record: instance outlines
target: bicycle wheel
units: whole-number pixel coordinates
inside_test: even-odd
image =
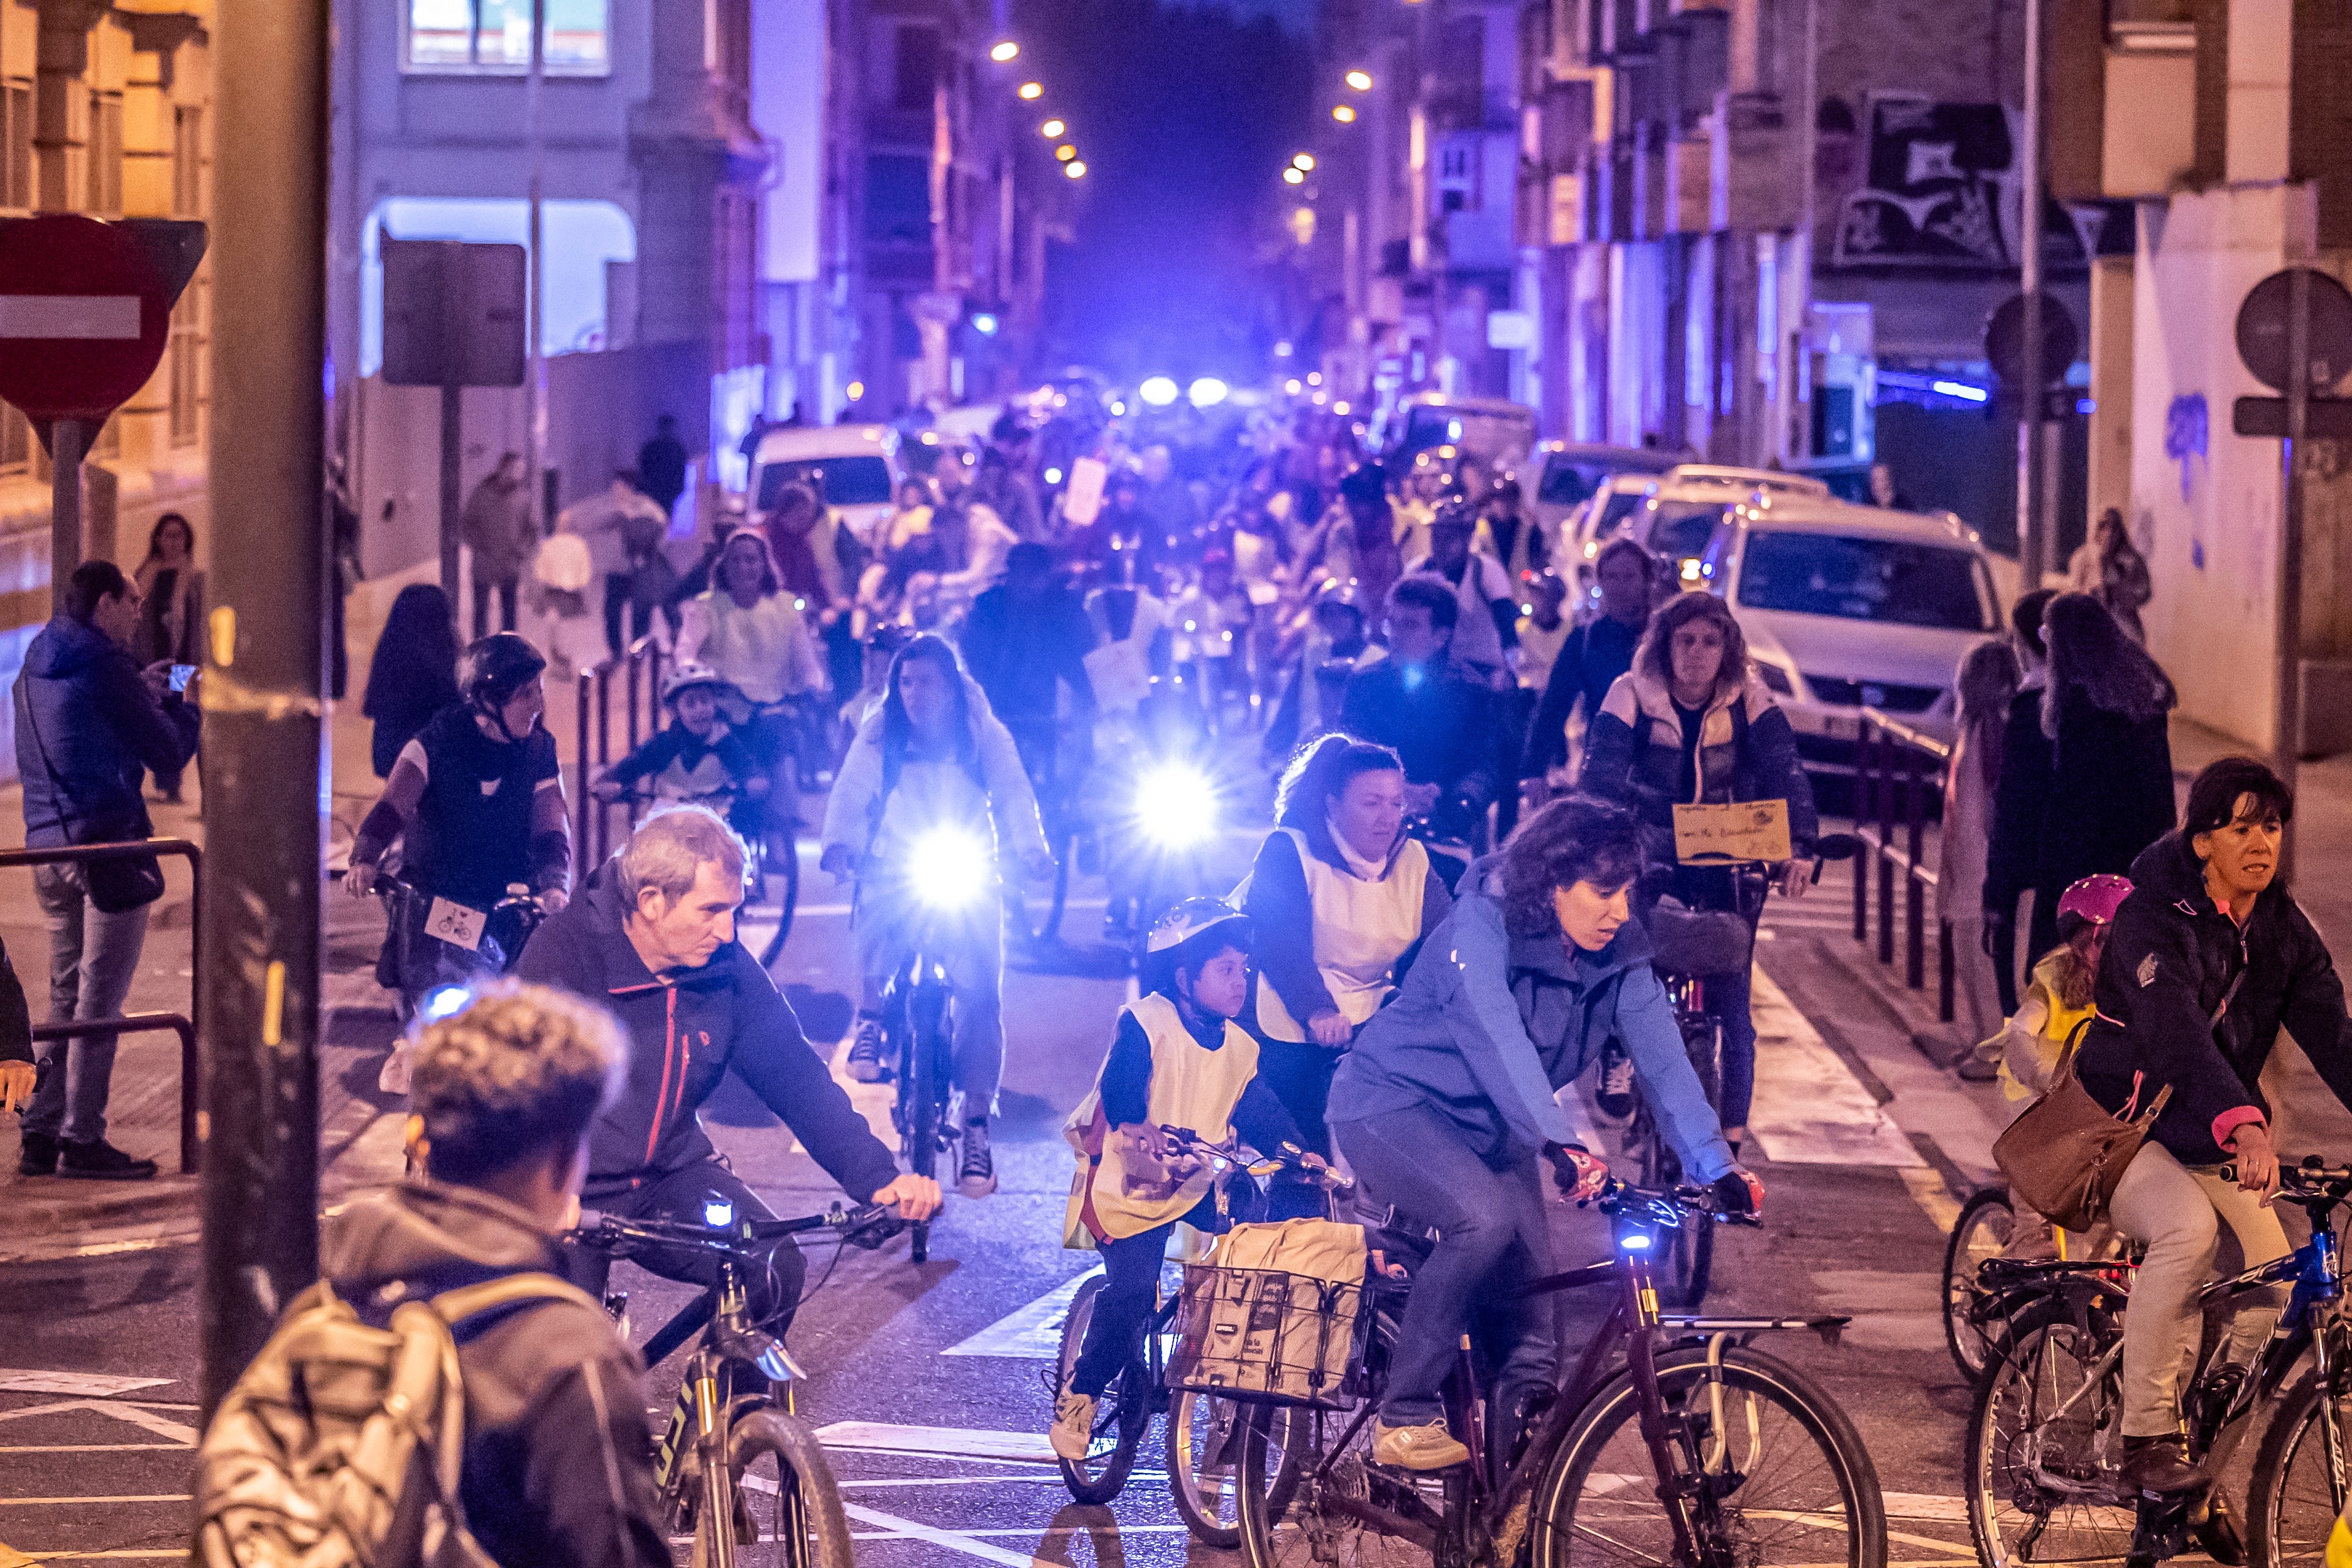
[[[730,1560],[740,1568],[854,1568],[850,1535],[836,1484],[815,1434],[799,1418],[776,1410],[760,1410],[739,1417],[730,1433],[730,1470],[737,1502],[737,1536]],[[708,1550],[709,1510],[697,1521],[695,1559],[698,1564],[726,1561]]]
[[[1667,1304],[1693,1310],[1702,1304],[1710,1287],[1715,1226],[1703,1215],[1690,1215],[1667,1237],[1666,1267],[1659,1271],[1662,1298]],[[1711,1015],[1681,1019],[1685,1051],[1710,1106],[1720,1104],[1720,1025]],[[1654,1122],[1654,1156],[1660,1168],[1658,1185],[1674,1185],[1684,1178],[1678,1159],[1667,1149]]]
[[[1130,1364],[1113,1379],[1097,1401],[1092,1442],[1084,1460],[1056,1459],[1073,1500],[1082,1504],[1105,1505],[1118,1497],[1133,1468],[1150,1416],[1150,1388]],[[1098,1277],[1087,1279],[1076,1292],[1064,1323],[1054,1385],[1057,1397],[1074,1372],[1097,1299],[1108,1281]]]
[[[2331,1403],[2317,1380],[2307,1376],[2279,1399],[2251,1474],[2247,1499],[2250,1533],[2248,1562],[2257,1568],[2278,1568],[2284,1564],[2322,1564],[2330,1533],[2346,1500],[2333,1477],[2325,1428],[2333,1424],[2339,1466],[2347,1432],[2352,1430],[2352,1400],[2339,1394]]]
[[[782,951],[791,931],[800,891],[800,868],[796,838],[790,831],[771,834],[763,858],[762,894],[772,898],[777,912],[775,929],[759,954],[762,968],[771,968]]]
[[[903,1113],[899,1119],[906,1168],[911,1174],[936,1179],[945,1112],[950,1039],[950,994],[945,984],[923,979],[915,983],[902,1016],[907,1027],[899,1073]],[[927,1261],[931,1221],[923,1221],[912,1226],[910,1257],[917,1265]]]
[[[1458,1510],[1464,1468],[1420,1474],[1375,1466],[1370,1461],[1375,1415],[1370,1403],[1353,1413],[1259,1405],[1250,1410],[1243,1436],[1237,1521],[1248,1568],[1320,1568],[1335,1563],[1356,1568],[1429,1568],[1451,1512]]]
[[[2021,1568],[2026,1563],[2120,1562],[2129,1553],[2136,1526],[2133,1506],[2116,1503],[2123,1443],[2118,1365],[2106,1353],[2120,1337],[2120,1322],[2100,1312],[2087,1331],[2061,1302],[2042,1302],[2022,1311],[2003,1329],[1977,1386],[1963,1451],[1963,1486],[1972,1536],[1985,1568]]]
[[[1756,1351],[1729,1348],[1722,1355],[1719,1403],[1703,1349],[1683,1350],[1660,1357],[1657,1375],[1676,1469],[1697,1479],[1692,1511],[1701,1562],[1761,1564],[1846,1564],[1848,1568],[1885,1568],[1888,1541],[1879,1481],[1859,1435],[1835,1402],[1796,1370]],[[1650,1565],[1678,1561],[1673,1524],[1656,1495],[1655,1467],[1641,1432],[1640,1404],[1630,1373],[1621,1373],[1596,1394],[1576,1417],[1538,1486],[1532,1520],[1535,1568],[1566,1568],[1602,1561]]]
[[[1982,1374],[1993,1347],[1995,1327],[1978,1323],[1973,1317],[1976,1273],[1985,1261],[2000,1254],[2011,1239],[2014,1216],[2007,1190],[1996,1187],[1978,1190],[1964,1203],[1948,1238],[1942,1268],[1941,1289],[1946,1342],[1956,1364],[1971,1382]]]
[[[1230,1552],[1240,1545],[1239,1493],[1241,1483],[1241,1452],[1252,1406],[1200,1393],[1172,1389],[1164,1442],[1171,1495],[1192,1534],[1205,1545]],[[1274,1486],[1277,1510],[1286,1496],[1292,1475],[1277,1467]],[[1276,1421],[1285,1426],[1292,1412],[1276,1406]]]

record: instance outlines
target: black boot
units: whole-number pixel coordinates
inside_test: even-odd
[[[18,1173],[23,1176],[50,1175],[57,1172],[60,1152],[60,1141],[53,1136],[27,1131],[22,1134]]]
[[[2176,1433],[2152,1436],[2125,1438],[2122,1479],[2126,1489],[2134,1493],[2167,1496],[2196,1492],[2209,1484],[2203,1472],[2189,1461],[2186,1441]]]

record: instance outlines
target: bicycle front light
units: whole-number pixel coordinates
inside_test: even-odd
[[[1646,1252],[1653,1247],[1653,1238],[1646,1232],[1632,1231],[1621,1237],[1619,1244],[1622,1249],[1628,1252]]]
[[[908,870],[916,900],[926,908],[945,913],[970,907],[984,894],[992,882],[992,849],[974,834],[963,828],[945,827],[929,830],[916,839],[910,848]]]
[[[707,1199],[703,1206],[703,1217],[705,1225],[715,1229],[729,1229],[733,1226],[735,1215],[734,1207],[730,1201],[721,1198]]]
[[[1201,770],[1182,763],[1169,763],[1149,770],[1139,781],[1134,803],[1137,818],[1146,837],[1163,849],[1181,850],[1197,847],[1212,837],[1217,826],[1216,795],[1213,783]]]
[[[421,1025],[430,1025],[455,1016],[465,1009],[474,1000],[473,992],[468,986],[451,984],[430,988],[420,997],[416,1016]]]

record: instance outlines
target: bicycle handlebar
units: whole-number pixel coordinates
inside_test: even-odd
[[[1281,1152],[1252,1161],[1244,1158],[1238,1136],[1221,1143],[1208,1141],[1191,1129],[1166,1125],[1159,1129],[1179,1151],[1208,1158],[1213,1165],[1231,1165],[1258,1178],[1286,1172],[1303,1176],[1333,1194],[1343,1194],[1352,1192],[1356,1184],[1323,1163],[1308,1164],[1306,1152],[1296,1144],[1285,1143]]]
[[[1701,1215],[1717,1222],[1761,1228],[1762,1221],[1759,1214],[1727,1212],[1711,1188],[1683,1185],[1671,1188],[1643,1188],[1612,1178],[1591,1202],[1610,1215],[1675,1228],[1685,1215]]]
[[[820,1215],[788,1220],[757,1221],[731,1217],[723,1226],[680,1220],[633,1219],[583,1210],[580,1225],[561,1240],[602,1250],[616,1251],[633,1244],[678,1246],[738,1256],[748,1255],[758,1243],[776,1241],[828,1228],[841,1232],[844,1240],[872,1249],[897,1234],[905,1223],[892,1206],[869,1204],[846,1211],[837,1205]]]

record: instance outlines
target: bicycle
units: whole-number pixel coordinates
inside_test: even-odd
[[[386,910],[390,964],[397,1018],[404,1027],[415,1017],[428,993],[445,986],[463,986],[513,971],[530,937],[546,917],[545,907],[524,882],[512,883],[488,911],[478,910],[424,890],[388,871],[377,877],[376,892]]]
[[[1240,1545],[1235,1480],[1245,1408],[1228,1398],[1166,1386],[1166,1370],[1182,1298],[1171,1295],[1156,1308],[1145,1328],[1141,1358],[1123,1368],[1098,1398],[1093,1441],[1083,1461],[1057,1460],[1073,1500],[1088,1505],[1108,1504],[1123,1491],[1154,1415],[1164,1415],[1168,1477],[1173,1500],[1191,1533],[1206,1546],[1229,1551]],[[1223,1211],[1223,1182],[1237,1173],[1258,1181],[1286,1173],[1303,1176],[1323,1188],[1328,1201],[1351,1194],[1354,1184],[1325,1167],[1308,1166],[1294,1148],[1270,1158],[1245,1159],[1235,1140],[1213,1144],[1181,1128],[1164,1128],[1178,1148],[1225,1167],[1219,1184],[1220,1212]],[[1075,1367],[1105,1280],[1097,1276],[1082,1282],[1066,1318],[1049,1392],[1058,1398]]]
[[[2192,1537],[2219,1561],[2276,1567],[2291,1556],[2317,1560],[2347,1500],[2343,1401],[2352,1374],[2352,1332],[2339,1306],[2344,1281],[2335,1231],[2336,1211],[2352,1199],[2352,1168],[2327,1168],[2315,1157],[2284,1170],[2278,1199],[2305,1211],[2312,1239],[2291,1255],[2205,1287],[2200,1307],[2233,1304],[2282,1285],[2293,1288],[2275,1330],[2250,1369],[2227,1361],[2218,1336],[2181,1394],[2191,1461],[2219,1478],[2251,1429],[2259,1405],[2268,1418],[2251,1473],[2244,1543],[2219,1488],[2202,1496],[2151,1501],[2122,1487],[2121,1366],[2128,1265],[2039,1265],[2052,1282],[2048,1296],[2011,1317],[1976,1391],[1964,1452],[1964,1483],[1972,1537],[1985,1568],[2065,1560],[2116,1560],[2141,1568],[2182,1552]],[[2312,1374],[2286,1386],[2308,1352]]]
[[[565,1241],[618,1258],[642,1248],[698,1249],[717,1256],[719,1279],[655,1333],[643,1351],[648,1368],[667,1358],[699,1330],[702,1338],[688,1360],[667,1427],[656,1445],[655,1485],[671,1532],[692,1534],[695,1568],[854,1568],[848,1527],[836,1484],[815,1432],[796,1414],[794,1387],[803,1374],[779,1341],[751,1321],[745,1269],[765,1267],[768,1252],[782,1239],[831,1228],[850,1244],[875,1248],[895,1233],[898,1223],[891,1210],[875,1205],[791,1220],[759,1222],[739,1219],[727,1203],[715,1201],[706,1207],[706,1224],[587,1215]],[[626,1295],[606,1290],[605,1307],[627,1336]],[[750,1493],[772,1498],[774,1507],[764,1531]]]
[[[1706,1189],[1650,1190],[1613,1182],[1595,1202],[1622,1227],[1614,1258],[1532,1280],[1528,1296],[1607,1286],[1616,1300],[1571,1376],[1531,1406],[1516,1452],[1491,1455],[1468,1338],[1448,1393],[1450,1419],[1471,1450],[1469,1461],[1442,1471],[1411,1472],[1373,1462],[1370,1431],[1410,1286],[1368,1276],[1357,1367],[1345,1388],[1358,1409],[1295,1408],[1284,1432],[1260,1405],[1244,1432],[1239,1515],[1249,1568],[1298,1568],[1332,1563],[1561,1568],[1596,1555],[1681,1568],[1757,1568],[1766,1563],[1885,1568],[1888,1537],[1878,1479],[1861,1438],[1842,1409],[1807,1376],[1748,1344],[1759,1332],[1809,1328],[1832,1342],[1850,1319],[1662,1317],[1651,1265],[1661,1232],[1725,1218]]]

